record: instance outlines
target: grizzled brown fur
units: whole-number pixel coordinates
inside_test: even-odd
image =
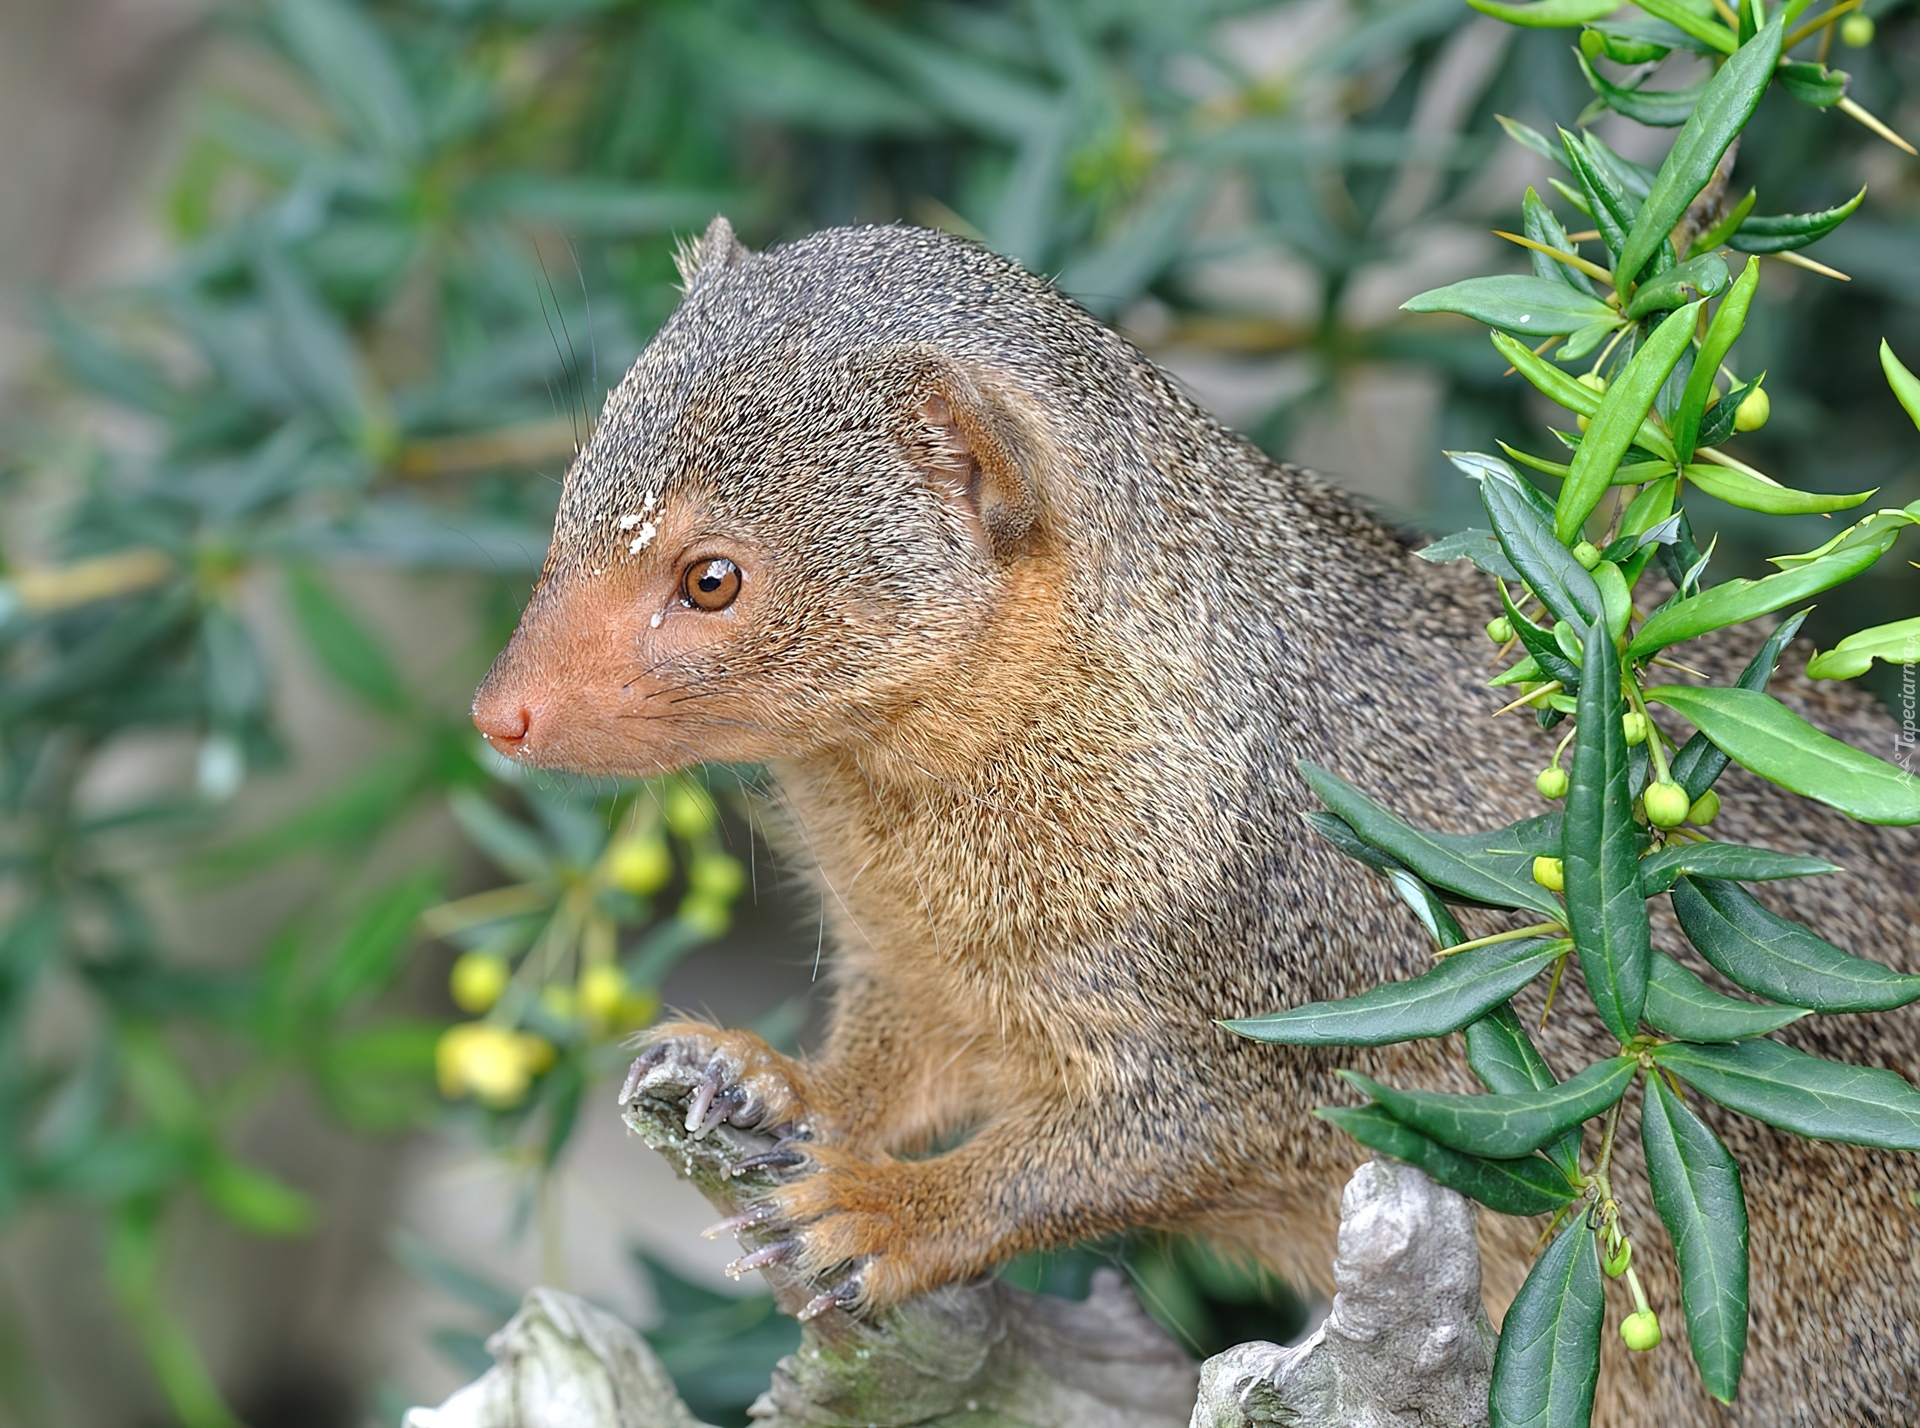
[[[1220,427],[1140,354],[1042,281],[966,241],[908,228],[837,229],[751,256],[719,220],[689,257],[687,297],[622,383],[567,481],[542,584],[476,701],[476,720],[501,749],[539,765],[639,775],[707,759],[763,760],[774,772],[794,843],[812,853],[835,947],[833,1028],[822,1056],[791,1062],[744,1034],[683,1022],[661,1030],[638,1074],[688,1082],[695,1122],[793,1123],[811,1139],[762,1213],[779,1254],[871,1306],[981,1273],[1014,1253],[1144,1225],[1192,1229],[1245,1245],[1295,1281],[1319,1282],[1331,1260],[1340,1188],[1363,1152],[1308,1111],[1355,1097],[1332,1073],[1346,1065],[1403,1085],[1473,1090],[1455,1040],[1328,1054],[1270,1048],[1227,1035],[1214,1021],[1356,992],[1428,967],[1430,946],[1386,887],[1303,831],[1302,756],[1344,773],[1415,821],[1465,831],[1540,812],[1527,783],[1545,748],[1529,720],[1488,720],[1485,580],[1425,562],[1346,499]],[[1912,1424],[1920,1421],[1920,1158],[1807,1142],[1708,1110],[1745,1170],[1754,1252],[1752,1342],[1741,1400],[1724,1411],[1705,1396],[1688,1357],[1665,1240],[1640,1188],[1638,1138],[1623,1138],[1630,1223],[1669,1345],[1627,1356],[1612,1329],[1630,1307],[1613,1287],[1599,1423]],[[1831,857],[1848,872],[1783,888],[1775,901],[1860,953],[1920,971],[1920,833],[1863,827],[1733,773],[1725,781],[1724,837]],[[1920,1020],[1913,1013],[1809,1019],[1780,1035],[1807,1050],[1920,1075]],[[1785,681],[1786,700],[1857,746],[1888,752],[1892,726],[1855,691]],[[1562,1076],[1613,1048],[1584,997],[1565,993],[1542,1044]],[[1492,1307],[1515,1292],[1541,1226],[1481,1215]],[[683,579],[718,558],[741,571],[739,598],[714,613],[689,604]],[[1701,970],[1668,924],[1658,940]]]

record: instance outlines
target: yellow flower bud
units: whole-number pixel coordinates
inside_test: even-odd
[[[1762,428],[1770,417],[1770,400],[1763,387],[1756,387],[1740,403],[1735,413],[1734,426],[1737,432],[1749,432]]]
[[[1672,782],[1650,783],[1643,795],[1643,804],[1648,820],[1657,827],[1668,828],[1676,827],[1686,819],[1691,804],[1684,789]]]
[[[627,983],[625,975],[618,966],[603,964],[586,968],[582,973],[575,990],[578,1003],[588,1016],[603,1022],[614,1020],[627,994]]]
[[[525,1098],[533,1077],[550,1068],[555,1058],[554,1048],[541,1037],[485,1023],[466,1023],[447,1028],[436,1045],[436,1077],[442,1093],[450,1099],[469,1094],[494,1109],[504,1109],[518,1104]]]
[[[1513,638],[1514,634],[1513,626],[1507,617],[1499,616],[1488,622],[1485,628],[1488,638],[1498,644],[1504,644]]]
[[[1625,713],[1622,721],[1625,741],[1628,746],[1637,746],[1644,743],[1648,736],[1648,721],[1646,716],[1636,711]]]
[[[1638,1352],[1650,1351],[1661,1342],[1661,1329],[1654,1311],[1647,1309],[1630,1314],[1622,1322],[1620,1330],[1623,1339],[1629,1349]]]
[[[1854,48],[1863,48],[1872,43],[1876,33],[1876,25],[1872,17],[1857,12],[1846,17],[1840,24],[1840,38],[1845,45]]]
[[[1713,789],[1708,789],[1692,804],[1688,814],[1688,820],[1697,825],[1704,826],[1712,822],[1720,810],[1720,800],[1718,795]]]
[[[661,837],[636,837],[619,839],[607,852],[605,862],[607,876],[616,887],[638,896],[646,896],[659,890],[670,879],[673,869],[672,854]]]
[[[655,990],[628,990],[623,996],[610,1021],[615,1028],[623,1031],[636,1029],[649,1025],[658,1014],[662,1001]]]
[[[452,999],[462,1010],[476,1014],[484,1012],[495,1004],[510,980],[510,966],[504,958],[492,953],[473,951],[463,954],[454,964],[449,975],[449,989]]]
[[[691,839],[711,828],[715,822],[717,811],[710,796],[702,789],[684,780],[676,780],[671,786],[664,801],[663,812],[666,823],[675,835],[683,839]]]
[[[693,891],[723,903],[729,901],[742,890],[745,883],[745,872],[741,863],[732,856],[721,853],[710,853],[696,858],[689,870],[689,885]]]
[[[572,988],[558,985],[547,985],[541,989],[538,1000],[541,1008],[546,1014],[559,1021],[571,1021],[577,1013],[576,997]]]
[[[1593,570],[1601,562],[1601,551],[1590,542],[1582,540],[1573,547],[1571,552],[1578,563],[1587,570]]]
[[[677,916],[707,937],[718,937],[728,929],[731,921],[730,911],[726,905],[702,893],[693,893],[683,900],[677,911]]]
[[[1556,800],[1565,796],[1568,790],[1570,781],[1568,773],[1563,769],[1556,767],[1550,767],[1540,771],[1535,779],[1536,789],[1542,797],[1551,800]]]
[[[1564,865],[1560,858],[1545,856],[1538,856],[1533,860],[1532,875],[1536,883],[1550,891],[1559,892],[1564,891]]]

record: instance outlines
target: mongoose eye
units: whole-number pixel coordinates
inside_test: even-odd
[[[742,583],[742,574],[735,563],[723,557],[698,560],[688,566],[682,576],[681,589],[682,597],[690,607],[709,612],[718,612],[730,606],[738,596]]]

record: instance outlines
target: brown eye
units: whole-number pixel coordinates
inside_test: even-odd
[[[741,572],[735,563],[725,558],[713,558],[693,562],[682,576],[682,596],[690,607],[709,612],[718,612],[730,606],[738,596],[742,582]]]

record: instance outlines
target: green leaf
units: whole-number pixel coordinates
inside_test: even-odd
[[[1602,617],[1605,608],[1596,582],[1558,539],[1524,489],[1520,477],[1509,472],[1489,474],[1481,483],[1481,496],[1496,535],[1511,564],[1555,616],[1585,626]]]
[[[1651,1077],[1642,1112],[1642,1137],[1652,1200],[1675,1249],[1690,1348],[1707,1390],[1723,1403],[1731,1403],[1738,1387],[1746,1346],[1748,1318],[1748,1219],[1738,1166],[1712,1131],[1657,1076]]]
[[[1495,114],[1495,118],[1510,139],[1555,164],[1566,165],[1565,152],[1559,145],[1528,125],[1504,115]]]
[[[1315,833],[1349,856],[1383,873],[1406,871],[1400,864],[1360,838],[1346,822],[1332,814],[1317,810],[1303,813],[1302,818]]]
[[[1571,472],[1559,495],[1553,531],[1563,544],[1576,541],[1587,518],[1607,488],[1614,473],[1647,420],[1657,394],[1690,344],[1701,302],[1691,303],[1668,315],[1605,392],[1571,464]]]
[[[1884,374],[1897,400],[1916,426],[1920,428],[1920,380],[1896,356],[1884,338],[1879,349]]]
[[[1523,198],[1523,234],[1533,241],[1562,252],[1575,252],[1574,247],[1564,228],[1533,187],[1529,185]],[[1586,274],[1536,250],[1529,250],[1530,263],[1535,277],[1565,285],[1591,297],[1596,295],[1592,281]],[[1610,329],[1618,320],[1609,307],[1604,323],[1596,322],[1603,332]],[[1564,361],[1567,355],[1564,345],[1560,357]]]
[[[1808,662],[1806,674],[1813,679],[1847,679],[1864,673],[1876,657],[1892,665],[1920,665],[1920,616],[1863,630],[1844,638],[1831,650],[1818,654]]]
[[[1736,883],[1712,878],[1683,877],[1675,883],[1670,899],[1685,934],[1708,962],[1742,988],[1786,1004],[1832,1013],[1887,1010],[1920,999],[1920,976],[1901,973],[1880,963],[1853,956],[1821,938],[1801,924],[1772,913]]]
[[[1468,1065],[1491,1093],[1501,1094],[1552,1089],[1559,1082],[1526,1033],[1510,1003],[1499,1006],[1466,1028],[1465,1036]],[[1581,1132],[1577,1126],[1544,1148],[1544,1153],[1572,1183],[1580,1176]]]
[[[1680,1040],[1699,1042],[1732,1042],[1766,1034],[1811,1014],[1811,1009],[1745,1001],[1718,993],[1687,968],[1657,950],[1653,953],[1643,1020],[1657,1031]]]
[[[1747,218],[1727,241],[1734,249],[1753,254],[1776,253],[1803,248],[1832,232],[1861,205],[1866,192],[1865,186],[1849,200],[1833,208],[1817,212],[1782,215],[1755,215]]]
[[[1303,759],[1297,765],[1303,777],[1332,812],[1368,844],[1390,856],[1434,886],[1491,906],[1527,908],[1557,919],[1563,914],[1558,900],[1532,880],[1527,858],[1495,858],[1473,848],[1471,840],[1413,828],[1360,792],[1354,785]]]
[[[1401,1124],[1378,1106],[1321,1108],[1314,1113],[1372,1150],[1414,1166],[1441,1183],[1498,1212],[1518,1217],[1554,1212],[1573,1198],[1574,1190],[1558,1167],[1536,1156],[1494,1161],[1453,1151]]]
[[[1737,36],[1725,26],[1688,6],[1683,0],[1653,0],[1638,5],[1646,14],[1669,24],[1721,54],[1732,55],[1738,46]]]
[[[402,957],[414,938],[419,914],[442,897],[442,876],[434,870],[419,870],[370,898],[336,948],[315,989],[315,1005],[325,1012],[336,1012],[354,1000],[383,989],[399,971]]]
[[[1690,799],[1697,799],[1710,787],[1731,760],[1702,733],[1696,732],[1673,759],[1670,766],[1672,778],[1686,789]],[[1803,610],[1783,621],[1762,645],[1736,682],[1736,687],[1764,691],[1773,676],[1780,654],[1796,635],[1808,612]]]
[[[1623,1044],[1635,1035],[1645,995],[1651,929],[1638,871],[1642,834],[1633,819],[1618,658],[1603,628],[1596,624],[1586,634],[1576,740],[1562,837],[1568,921],[1588,988],[1605,1025]]]
[[[1712,448],[1722,444],[1734,435],[1739,404],[1761,386],[1764,372],[1761,377],[1756,377],[1729,390],[1727,394],[1712,401],[1703,416],[1695,443],[1697,455],[1699,448]],[[1762,484],[1776,484],[1769,481]]]
[[[1409,908],[1434,940],[1437,948],[1455,947],[1469,940],[1439,895],[1422,880],[1405,869],[1395,868],[1386,874],[1395,892]]]
[[[1903,529],[1920,522],[1920,499],[1903,508],[1883,508],[1810,551],[1767,558],[1768,562],[1783,571],[1794,571],[1827,558],[1871,550],[1875,557],[1886,552]]]
[[[1489,1428],[1582,1428],[1589,1423],[1598,1374],[1605,1307],[1601,1273],[1594,1236],[1576,1216],[1539,1257],[1506,1313],[1496,1354],[1489,1405]]]
[[[1590,214],[1610,255],[1618,256],[1633,218],[1633,202],[1611,168],[1596,159],[1581,136],[1562,128],[1558,131],[1567,163],[1573,173],[1584,201],[1584,209]],[[1624,281],[1616,272],[1616,286]]]
[[[1829,108],[1844,98],[1851,77],[1845,72],[1827,69],[1824,65],[1806,61],[1790,61],[1779,64],[1773,78],[1786,93],[1799,102],[1821,109]]]
[[[341,684],[373,708],[389,714],[404,713],[408,699],[382,647],[361,622],[333,594],[310,567],[297,564],[287,568],[289,594],[297,622],[321,665]]]
[[[1760,268],[1757,258],[1751,258],[1739,278],[1735,280],[1710,322],[1679,404],[1672,418],[1673,443],[1681,463],[1691,460],[1702,418],[1713,398],[1715,377],[1733,344],[1742,331],[1759,280]]]
[[[1709,81],[1707,90],[1662,163],[1651,192],[1635,218],[1615,267],[1622,285],[1633,281],[1708,181],[1729,145],[1747,124],[1766,89],[1780,55],[1784,18],[1777,13],[1753,39],[1740,47]]]
[[[1288,1045],[1325,1046],[1372,1046],[1445,1035],[1463,1028],[1512,996],[1568,949],[1564,941],[1528,937],[1464,951],[1445,957],[1435,969],[1405,981],[1386,984],[1342,1000],[1313,1003],[1270,1015],[1220,1022],[1229,1030],[1255,1040]]]
[[[423,129],[412,92],[382,29],[357,7],[337,0],[273,0],[269,10],[289,50],[319,85],[329,101],[369,145],[396,159],[411,160],[417,157],[423,144]]]
[[[1560,405],[1591,419],[1597,414],[1603,397],[1552,364],[1538,357],[1525,345],[1505,333],[1490,332],[1490,339],[1500,355],[1535,387]],[[1674,453],[1673,443],[1665,431],[1650,421],[1643,423],[1634,439],[1635,443],[1662,459],[1672,461]]]
[[[1892,1071],[1830,1062],[1764,1038],[1727,1045],[1663,1044],[1649,1051],[1654,1060],[1714,1101],[1773,1126],[1811,1138],[1906,1151],[1920,1151],[1920,1092]]]
[[[1866,823],[1901,825],[1920,823],[1920,778],[1828,736],[1766,694],[1741,689],[1665,686],[1646,692],[1646,699],[1666,704],[1694,723],[1707,738],[1736,762],[1772,782],[1815,799]]]
[[[1401,1090],[1378,1083],[1354,1071],[1338,1073],[1383,1106],[1397,1119],[1457,1151],[1496,1158],[1516,1158],[1528,1154],[1611,1107],[1623,1096],[1639,1065],[1634,1058],[1623,1056],[1600,1062],[1550,1089],[1482,1096]]]
[[[1418,294],[1401,305],[1403,310],[1419,313],[1455,312],[1508,332],[1536,338],[1574,333],[1595,322],[1616,322],[1616,312],[1600,299],[1580,292],[1567,284],[1531,274],[1473,278]]]
[[[701,228],[716,212],[726,211],[738,218],[744,206],[740,194],[635,183],[577,175],[521,174],[493,174],[466,187],[461,194],[462,211],[476,216],[500,214],[552,224],[572,233],[603,235],[653,234]]]
[[[1622,0],[1539,0],[1526,4],[1505,4],[1492,0],[1467,0],[1473,9],[1502,21],[1519,26],[1537,28],[1563,28],[1576,26],[1605,17],[1621,7]]]
[[[1782,853],[1773,850],[1715,842],[1672,844],[1643,858],[1638,865],[1643,896],[1652,897],[1667,891],[1679,876],[1697,876],[1733,881],[1762,881],[1820,875],[1840,871],[1836,865],[1817,859]]]
[[[298,1235],[310,1230],[317,1216],[316,1207],[309,1197],[270,1176],[219,1152],[206,1157],[196,1169],[195,1180],[199,1190],[213,1208],[236,1224],[257,1234],[276,1236]]]
[[[1651,126],[1670,127],[1682,125],[1690,116],[1707,89],[1705,81],[1681,90],[1650,90],[1613,84],[1593,69],[1586,56],[1576,51],[1576,56],[1591,88],[1609,108],[1637,122]]]
[[[1506,580],[1519,581],[1521,577],[1507,559],[1492,531],[1479,528],[1470,528],[1434,541],[1414,553],[1424,560],[1438,564],[1467,560],[1486,573]]]
[[[1875,494],[1874,490],[1848,494],[1827,494],[1801,491],[1758,479],[1747,471],[1706,463],[1694,463],[1686,467],[1686,478],[1704,492],[1737,507],[1775,515],[1814,514],[1850,509],[1863,503]],[[1736,394],[1729,394],[1723,401],[1737,406]]]
[[[1696,297],[1711,298],[1727,290],[1730,279],[1724,260],[1716,253],[1708,253],[1689,260],[1642,284],[1635,293],[1625,312],[1627,318],[1637,320],[1657,311],[1675,308]]]
[[[1887,532],[1884,545],[1864,545],[1756,580],[1734,578],[1657,611],[1640,628],[1627,650],[1629,659],[1642,660],[1664,648],[1775,611],[1853,578],[1874,564],[1892,541],[1894,532]]]

